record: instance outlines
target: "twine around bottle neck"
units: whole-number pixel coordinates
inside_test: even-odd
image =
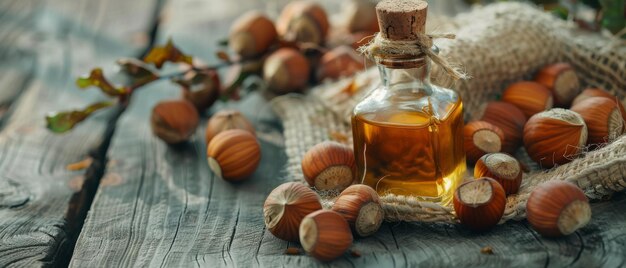
[[[431,49],[433,44],[432,38],[440,38],[455,39],[455,34],[417,34],[417,40],[392,40],[384,38],[381,33],[377,33],[375,37],[367,44],[359,48],[359,52],[364,54],[371,58],[378,57],[388,57],[392,58],[412,56],[426,56],[435,64],[444,70],[446,74],[455,80],[462,79],[466,79],[467,75],[457,67],[448,62],[445,57],[440,56]]]

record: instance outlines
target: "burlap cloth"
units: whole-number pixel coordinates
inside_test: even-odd
[[[436,43],[442,53],[463,66],[472,79],[459,82],[454,86],[464,99],[466,119],[473,119],[482,103],[496,99],[509,82],[531,78],[541,66],[559,61],[569,62],[575,67],[583,86],[605,88],[623,100],[626,95],[626,46],[622,40],[612,36],[579,32],[573,25],[526,4],[508,2],[486,6],[447,20],[429,21],[428,26],[436,25],[435,31],[456,33],[457,38],[453,40],[440,40]],[[290,95],[277,98],[273,101],[273,108],[283,122],[286,151],[289,160],[286,168],[289,180],[303,180],[300,163],[302,157],[310,147],[325,140],[335,140],[352,146],[352,138],[349,117],[354,106],[364,94],[379,83],[378,71],[373,68],[355,77],[313,88],[307,95]],[[525,219],[525,207],[528,196],[535,186],[547,180],[565,180],[575,183],[593,200],[626,188],[626,134],[599,149],[585,153],[569,163],[546,171],[538,170],[521,149],[516,156],[531,166],[533,171],[525,174],[519,193],[507,197],[507,205],[502,222],[513,219]],[[456,222],[453,208],[416,200],[412,197],[392,195],[381,196],[387,221]],[[436,67],[433,74],[435,83],[449,85],[449,81],[440,78]],[[326,206],[333,203],[332,196],[322,192]]]

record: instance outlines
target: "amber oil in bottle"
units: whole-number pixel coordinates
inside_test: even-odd
[[[375,59],[380,72],[382,85],[370,92],[354,109],[352,120],[353,137],[358,179],[364,184],[371,186],[380,194],[393,194],[417,197],[419,200],[435,202],[444,205],[449,204],[452,199],[453,192],[466,174],[465,154],[463,144],[463,104],[456,91],[430,84],[430,75],[431,61],[425,54],[417,55],[378,55]],[[392,40],[410,40],[415,36],[414,32],[424,32],[427,3],[422,2],[413,9],[406,10],[407,6],[384,5],[384,1],[377,6],[381,35]],[[411,25],[401,24],[412,21]]]

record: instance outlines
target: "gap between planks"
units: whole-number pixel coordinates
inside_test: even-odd
[[[73,255],[76,243],[81,232],[86,218],[98,189],[101,180],[105,174],[108,160],[107,155],[110,147],[111,141],[115,133],[117,124],[120,118],[128,106],[132,102],[128,102],[114,107],[115,111],[108,120],[104,135],[101,143],[88,154],[93,160],[91,164],[86,169],[84,182],[80,191],[73,194],[70,200],[68,208],[65,217],[68,223],[68,239],[69,245],[67,254],[64,254],[67,258],[61,258],[60,266],[67,267]],[[156,0],[152,17],[152,21],[148,33],[148,42],[146,46],[137,57],[142,58],[148,53],[157,40],[158,31],[160,23],[160,16],[165,0]]]

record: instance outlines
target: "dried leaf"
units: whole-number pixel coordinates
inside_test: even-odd
[[[483,254],[489,255],[493,255],[494,253],[492,247],[488,246],[484,247],[483,247],[480,252]]]
[[[46,116],[47,128],[53,132],[58,133],[62,133],[70,130],[77,124],[84,120],[96,111],[113,105],[113,102],[100,102],[92,104],[83,110],[68,111],[64,112],[52,113]]]
[[[93,158],[89,157],[77,162],[69,164],[66,166],[66,170],[71,171],[76,171],[85,169],[90,166],[93,161]]]
[[[122,72],[128,75],[131,79],[131,88],[137,88],[144,85],[156,80],[159,78],[158,74],[149,69],[147,65],[143,62],[139,60],[132,58],[122,58],[117,61],[117,63],[120,67]]]
[[[231,62],[230,56],[224,51],[217,51],[216,53],[216,57],[225,62]]]
[[[184,54],[182,51],[175,46],[171,38],[170,38],[165,46],[156,46],[152,48],[148,54],[144,57],[143,61],[149,64],[153,64],[159,69],[163,66],[165,62],[171,62],[176,63],[180,62],[185,63],[191,65],[193,60],[192,56]]]
[[[126,88],[122,87],[115,87],[104,77],[103,72],[101,68],[95,68],[90,72],[89,76],[85,77],[80,77],[76,80],[76,84],[79,88],[84,89],[93,86],[100,88],[102,92],[108,95],[113,97],[127,94]]]
[[[353,78],[349,84],[344,87],[341,91],[341,92],[345,93],[349,96],[353,96],[355,93],[359,91],[359,88],[356,83],[356,79]]]
[[[300,250],[298,248],[294,247],[290,247],[286,249],[285,252],[286,255],[300,255]]]

